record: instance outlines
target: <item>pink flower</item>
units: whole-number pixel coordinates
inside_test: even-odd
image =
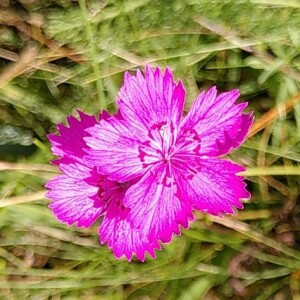
[[[85,114],[79,111],[81,121],[72,116],[68,117],[69,128],[62,125],[57,126],[60,135],[56,135],[50,134],[48,137],[52,144],[52,152],[61,158],[52,162],[58,165],[63,174],[59,175],[47,183],[46,186],[50,191],[46,194],[52,201],[49,206],[58,220],[71,225],[76,223],[77,227],[89,227],[98,219],[103,215],[103,220],[99,230],[100,240],[102,244],[107,242],[110,249],[112,249],[116,257],[119,258],[123,255],[130,261],[133,253],[142,261],[144,261],[146,251],[153,257],[155,257],[155,249],[162,249],[157,241],[150,241],[138,231],[133,228],[128,220],[128,215],[129,211],[122,203],[125,193],[129,186],[133,184],[135,180],[124,183],[108,180],[107,177],[100,174],[94,164],[89,163],[83,158],[86,154],[84,150],[87,146],[83,138],[88,136],[86,129],[98,123],[96,118]],[[110,118],[106,112],[100,115],[100,120]]]
[[[180,225],[186,229],[193,218],[193,210],[198,210],[215,215],[232,214],[235,208],[244,208],[240,200],[249,198],[250,194],[245,188],[243,177],[237,176],[244,168],[219,157],[237,147],[243,142],[252,123],[251,113],[242,114],[248,103],[235,104],[240,92],[235,90],[217,95],[215,86],[206,92],[202,92],[195,100],[193,105],[186,116],[182,118],[185,96],[185,91],[181,82],[175,83],[171,72],[168,68],[163,74],[159,68],[153,70],[147,65],[144,77],[138,69],[135,77],[126,72],[124,85],[121,89],[117,103],[119,107],[118,117],[106,118],[87,130],[91,136],[83,138],[89,147],[86,159],[97,167],[97,171],[112,181],[125,182],[136,180],[127,190],[122,201],[124,206],[129,210],[128,222],[151,242],[170,242],[174,234],[180,234]]]
[[[68,225],[77,224],[78,227],[90,227],[98,218],[103,217],[99,232],[101,244],[106,243],[118,259],[123,255],[129,260],[135,254],[139,260],[144,261],[146,252],[155,258],[155,249],[161,249],[159,242],[168,243],[174,234],[180,235],[180,226],[188,228],[190,221],[194,220],[193,211],[198,210],[216,215],[233,214],[235,208],[242,208],[241,199],[248,199],[251,195],[245,188],[244,178],[235,174],[245,169],[229,161],[218,158],[240,145],[244,140],[253,120],[251,114],[242,114],[248,103],[235,104],[239,96],[238,89],[217,95],[217,88],[212,88],[207,92],[203,92],[196,98],[192,107],[186,116],[182,118],[185,96],[185,91],[181,82],[175,83],[171,72],[168,68],[163,74],[159,68],[153,70],[147,65],[145,76],[138,70],[135,77],[126,72],[124,85],[121,89],[117,101],[119,108],[118,114],[111,116],[105,112],[100,115],[99,121],[92,117],[79,112],[81,121],[72,116],[68,118],[69,128],[58,124],[59,135],[49,135],[53,153],[61,158],[53,162],[58,165],[62,173],[46,184],[49,191],[47,195],[52,201],[50,207],[57,218]]]

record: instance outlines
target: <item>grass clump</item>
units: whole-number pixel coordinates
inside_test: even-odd
[[[132,1],[61,1],[24,0],[14,3],[2,1],[0,5],[0,154],[0,298],[9,299],[298,299],[300,295],[299,277],[300,263],[299,207],[300,166],[300,103],[299,82],[300,78],[299,5],[297,1],[178,1]],[[55,126],[78,108],[95,115],[103,106],[114,112],[114,101],[125,71],[147,64],[164,66],[169,65],[178,77],[183,79],[188,91],[187,110],[200,89],[216,84],[221,91],[238,87],[255,115],[256,121],[244,146],[230,155],[233,160],[247,167],[246,175],[252,195],[251,201],[235,217],[223,219],[200,215],[191,228],[157,254],[157,260],[149,260],[145,263],[117,261],[107,249],[98,245],[97,224],[89,230],[77,230],[73,227],[68,228],[56,221],[47,207],[48,200],[44,199],[44,183],[58,171],[47,164],[52,159],[46,134],[55,131]]]

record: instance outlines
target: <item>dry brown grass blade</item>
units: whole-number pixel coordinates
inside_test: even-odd
[[[258,120],[255,122],[250,131],[247,137],[248,138],[249,138],[253,136],[257,133],[265,128],[272,123],[283,114],[290,111],[294,108],[294,106],[300,103],[300,93],[298,93],[286,102],[278,105],[267,112]]]
[[[72,50],[67,48],[60,45],[55,41],[46,37],[40,30],[43,24],[34,24],[35,22],[31,20],[30,16],[22,15],[14,10],[10,9],[0,9],[0,24],[2,24],[15,27],[21,32],[41,44],[46,46],[61,57],[67,57],[72,60],[76,62],[80,62],[80,61],[84,60],[83,57]]]
[[[18,60],[8,65],[3,71],[0,75],[0,88],[1,88],[6,84],[16,77],[27,71],[31,69],[30,64],[35,58],[38,52],[37,47],[35,46],[27,46],[21,53]]]
[[[265,51],[258,51],[255,47],[247,45],[247,41],[239,37],[237,32],[230,29],[226,28],[222,25],[213,23],[202,16],[197,16],[194,21],[210,31],[220,36],[232,44],[237,46],[247,52],[251,53],[269,65],[274,65],[275,57]],[[295,69],[290,67],[286,64],[282,64],[279,68],[281,72],[299,81],[300,81],[300,73]],[[262,39],[262,43],[264,42]],[[281,39],[284,40],[284,38]]]
[[[1,161],[0,162],[0,170],[8,170],[12,171],[17,170],[38,171],[43,171],[53,173],[58,173],[57,167],[49,165],[45,164],[40,164],[20,163],[12,163]]]
[[[254,52],[254,51],[253,47],[248,45],[242,39],[238,37],[238,33],[233,31],[226,28],[221,25],[213,23],[208,20],[202,16],[196,16],[198,17],[194,18],[195,22],[212,32],[216,33],[217,35],[221,36],[226,40],[239,47],[245,51],[248,52]]]
[[[0,74],[0,88],[3,88],[4,86],[15,78],[21,75],[34,69],[42,70],[48,72],[55,74],[59,74],[63,81],[65,81],[74,76],[72,72],[66,68],[53,64],[49,63],[49,61],[64,57],[60,53],[60,57],[50,49],[48,50],[38,52],[38,50],[36,46],[31,45],[24,48],[20,54],[20,55],[13,53],[15,52],[8,51],[4,49],[0,49],[0,56],[11,61],[11,62]]]
[[[35,201],[43,199],[45,199],[45,190],[43,190],[38,192],[37,192],[20,196],[15,196],[0,200],[0,208],[1,208],[18,204],[26,203]]]

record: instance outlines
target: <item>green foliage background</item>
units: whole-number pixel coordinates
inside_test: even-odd
[[[0,299],[245,299],[300,299],[300,201],[299,197],[300,153],[300,3],[295,0],[229,0],[186,0],[126,0],[79,1],[61,0],[1,0],[0,5],[0,256]],[[236,216],[222,219],[198,214],[198,220],[180,237],[175,237],[170,245],[164,245],[156,260],[147,259],[146,263],[117,261],[107,248],[98,246],[97,224],[90,229],[69,228],[58,222],[47,207],[49,201],[44,198],[44,184],[58,171],[47,163],[52,157],[46,136],[48,132],[55,132],[57,123],[65,123],[68,115],[75,113],[78,108],[88,113],[96,114],[105,107],[111,112],[115,111],[114,100],[122,83],[124,71],[142,67],[146,64],[168,66],[183,80],[187,90],[187,110],[200,90],[216,84],[221,91],[239,87],[243,100],[249,101],[249,108],[254,111],[256,122],[244,146],[229,155],[231,159],[245,166],[248,185],[253,197]]]

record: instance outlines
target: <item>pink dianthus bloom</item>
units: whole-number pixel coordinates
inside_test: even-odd
[[[117,258],[124,255],[129,261],[134,253],[139,260],[144,261],[146,251],[155,258],[155,249],[160,249],[159,241],[166,243],[171,241],[173,234],[180,234],[180,225],[184,228],[188,228],[189,222],[194,219],[193,210],[198,210],[215,215],[232,214],[235,208],[242,208],[241,199],[248,199],[251,195],[245,188],[243,177],[235,175],[245,168],[218,157],[237,147],[243,142],[252,123],[251,113],[242,114],[248,103],[235,104],[239,96],[238,89],[217,95],[217,88],[212,88],[207,92],[203,92],[196,98],[192,107],[186,116],[182,118],[185,96],[185,91],[181,82],[175,83],[171,72],[168,68],[163,74],[159,68],[153,70],[147,65],[144,77],[138,69],[135,77],[126,72],[124,86],[121,88],[117,102],[119,110],[116,115],[110,116],[105,112],[101,114],[99,121],[80,112],[81,122],[72,116],[68,118],[70,128],[58,125],[59,135],[49,135],[53,153],[61,158],[53,162],[58,165],[63,174],[50,181],[47,186],[50,190],[47,195],[53,202],[49,205],[58,219],[70,225],[76,223],[78,227],[90,227],[99,217],[104,216],[99,231],[101,244],[106,242]]]

